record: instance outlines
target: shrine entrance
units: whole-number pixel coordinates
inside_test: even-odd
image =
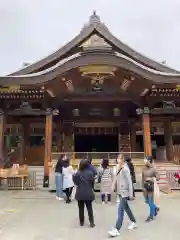
[[[118,128],[114,127],[85,127],[87,128],[82,127],[80,128],[76,128],[75,131],[74,142],[74,146],[75,152],[118,152],[119,147]]]

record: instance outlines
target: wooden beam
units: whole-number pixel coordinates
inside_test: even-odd
[[[101,128],[108,127],[119,127],[119,123],[115,122],[100,121],[96,122],[75,122],[74,125],[76,127],[88,128],[89,127],[97,127]]]
[[[131,122],[130,125],[130,133],[131,147],[131,152],[136,152],[136,123]]]
[[[108,97],[110,96],[104,97],[99,97],[101,98],[95,97],[91,97],[85,96],[87,97],[78,97],[64,98],[63,102],[121,102],[132,101],[132,99],[127,97]]]

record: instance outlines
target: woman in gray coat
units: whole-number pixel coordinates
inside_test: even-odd
[[[119,193],[120,201],[118,209],[118,218],[117,220],[114,228],[108,232],[109,235],[113,237],[119,236],[120,234],[119,232],[122,226],[124,218],[124,210],[128,216],[128,217],[130,220],[130,224],[128,227],[129,230],[132,230],[137,227],[135,218],[130,208],[128,201],[133,199],[133,188],[132,181],[129,169],[127,165],[126,163],[125,165],[125,159],[124,155],[120,154],[119,158],[118,156],[118,161],[119,165],[118,170],[116,174],[117,190],[118,195]],[[115,180],[114,183],[115,185]]]

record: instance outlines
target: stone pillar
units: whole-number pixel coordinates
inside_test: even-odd
[[[171,121],[166,121],[164,124],[164,134],[165,142],[166,154],[166,158],[168,161],[172,161],[173,159],[173,143],[172,132],[172,128]]]
[[[4,161],[4,134],[5,122],[5,118],[3,110],[0,110],[0,163],[3,163]]]
[[[48,187],[49,185],[49,169],[51,164],[52,156],[52,140],[53,116],[52,109],[47,109],[46,114],[45,137],[45,147],[44,164],[44,178],[43,187]]]
[[[143,132],[144,140],[144,148],[145,156],[152,156],[152,146],[151,139],[150,122],[150,117],[149,110],[146,106],[143,110],[142,117]]]

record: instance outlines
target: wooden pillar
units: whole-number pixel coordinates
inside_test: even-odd
[[[131,151],[130,135],[130,131],[129,131],[130,129],[129,124],[127,121],[126,123],[122,123],[120,124],[119,137],[119,152],[130,153]]]
[[[144,108],[144,110],[142,116],[143,133],[144,139],[144,150],[145,156],[152,156],[152,149],[151,138],[150,123],[150,119],[149,110],[148,108]]]
[[[0,110],[0,163],[3,163],[4,161],[4,132],[5,122],[5,118],[3,110]]]
[[[49,169],[51,164],[52,156],[52,136],[53,118],[52,109],[47,109],[46,114],[45,132],[45,147],[44,164],[44,178],[43,187],[48,187],[49,185]]]
[[[62,152],[63,150],[63,125],[62,120],[61,120],[57,122],[57,150],[58,152]]]
[[[130,128],[130,132],[131,146],[131,150],[132,152],[136,152],[137,151],[136,148],[136,124],[133,122],[131,122]]]
[[[168,161],[172,161],[173,159],[173,146],[172,131],[172,126],[170,121],[166,121],[164,124],[164,134],[165,142],[166,154],[166,158]]]
[[[121,139],[120,126],[118,129],[118,152],[121,152]]]
[[[27,149],[29,145],[29,141],[30,129],[30,125],[28,121],[24,119],[21,122],[22,126],[21,124],[21,131],[20,146],[20,163],[22,164],[26,164],[27,162],[26,155]]]
[[[72,123],[64,123],[64,138],[63,142],[64,146],[64,152],[68,153],[72,153],[73,145],[74,145],[73,138],[73,128]]]

